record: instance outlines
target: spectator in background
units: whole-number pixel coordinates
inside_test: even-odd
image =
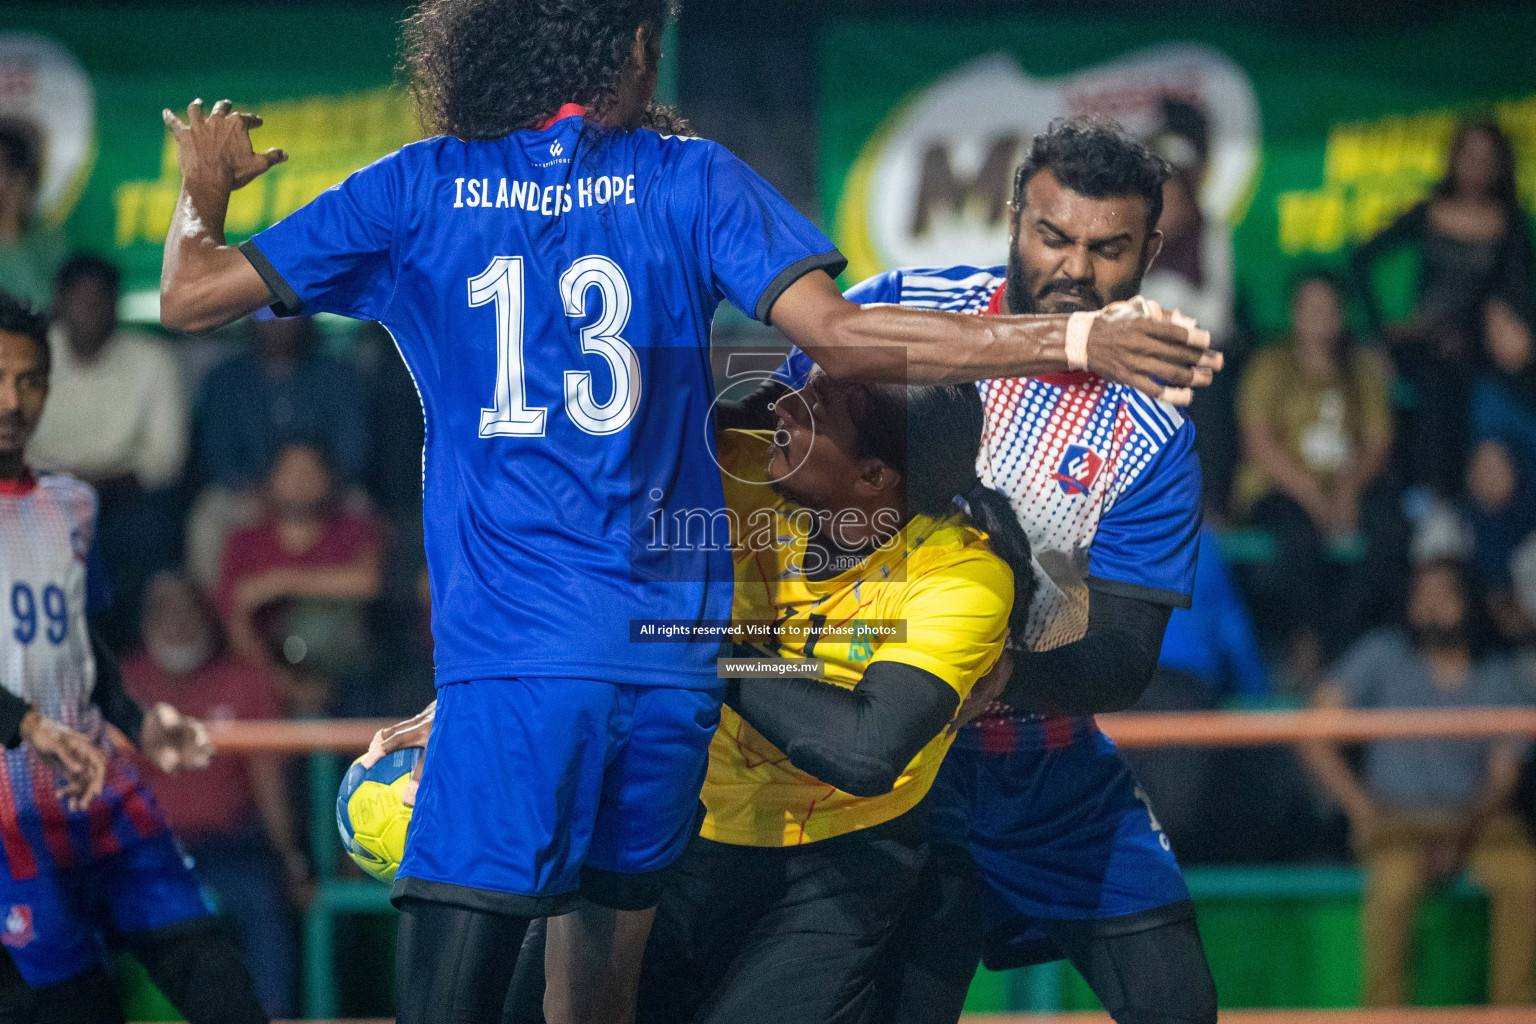
[[[192,575],[207,587],[215,580],[224,538],[232,528],[250,525],[260,513],[255,491],[268,472],[278,449],[288,442],[312,443],[328,453],[343,488],[363,484],[369,461],[368,404],[364,385],[353,367],[318,350],[312,321],[308,317],[276,318],[264,310],[247,320],[253,347],[213,368],[203,380],[195,405],[194,430],[198,477],[209,486],[196,501],[188,527],[187,560]]]
[[[256,663],[272,663],[278,650],[289,663],[304,666],[307,678],[316,671],[330,677],[362,673],[368,652],[365,606],[380,596],[382,555],[379,530],[371,518],[339,510],[333,473],[324,452],[310,443],[289,443],[278,450],[263,490],[264,518],[257,525],[232,533],[224,547],[217,599],[235,653]],[[297,711],[318,712],[324,696],[307,690],[289,693]]]
[[[194,776],[144,772],[175,833],[196,861],[201,881],[216,895],[220,911],[234,921],[261,1005],[275,1019],[295,1016],[296,948],[285,893],[301,896],[308,877],[308,863],[298,848],[280,761],[274,755],[216,755],[207,769]],[[235,659],[220,648],[219,633],[196,588],[185,578],[169,573],[156,576],[146,589],[142,628],[145,650],[122,665],[127,690],[146,706],[162,700],[208,722],[276,718],[282,715],[272,675],[265,668]]]
[[[1486,306],[1484,341],[1488,366],[1475,385],[1471,416],[1474,442],[1499,438],[1519,461],[1526,476],[1536,476],[1536,350],[1529,321],[1507,302],[1494,298]]]
[[[1514,156],[1508,137],[1493,123],[1469,123],[1459,130],[1451,147],[1446,174],[1428,199],[1414,206],[1354,253],[1352,263],[1374,333],[1394,339],[1400,370],[1413,388],[1414,410],[1409,418],[1413,465],[1423,469],[1417,479],[1448,500],[1460,483],[1466,450],[1466,414],[1475,349],[1488,299],[1496,297],[1524,309],[1532,292],[1533,257],[1528,222],[1518,202]],[[1419,271],[1412,317],[1407,324],[1385,333],[1371,270],[1381,257],[1406,245],[1418,249]]]
[[[1289,344],[1262,349],[1252,357],[1239,385],[1238,416],[1245,453],[1235,484],[1234,503],[1239,514],[1275,535],[1279,555],[1263,572],[1263,591],[1285,637],[1300,643],[1293,653],[1313,650],[1318,642],[1335,654],[1364,613],[1366,583],[1387,584],[1391,578],[1378,575],[1378,569],[1395,555],[1391,538],[1391,501],[1377,485],[1391,447],[1392,433],[1388,367],[1377,353],[1355,346],[1345,327],[1342,282],[1324,271],[1303,274],[1293,286],[1291,304],[1292,333]],[[1328,544],[1359,537],[1366,542],[1367,565],[1349,587],[1329,586]],[[1307,664],[1297,667],[1304,676],[1316,672]]]
[[[27,451],[31,463],[39,468],[70,473],[96,486],[101,502],[98,539],[116,602],[99,626],[113,647],[128,648],[138,624],[138,599],[149,577],[178,560],[180,510],[170,488],[180,480],[188,446],[188,414],[177,362],[165,342],[141,333],[121,330],[118,318],[120,282],[118,268],[96,255],[76,255],[59,271],[54,294],[49,405]]]
[[[1474,449],[1467,471],[1467,494],[1462,503],[1462,517],[1470,531],[1472,562],[1477,592],[1481,595],[1498,632],[1505,641],[1520,642],[1530,639],[1531,625],[1515,597],[1511,563],[1516,548],[1536,530],[1536,494],[1531,486],[1532,474],[1518,466],[1502,442],[1487,439]]]
[[[52,292],[55,276],[65,258],[65,241],[61,232],[37,224],[38,194],[42,176],[43,156],[40,134],[32,122],[11,116],[0,116],[0,289],[30,302],[34,309],[45,309]]]
[[[1361,921],[1366,1004],[1375,1006],[1402,1005],[1409,994],[1408,955],[1417,907],[1426,890],[1466,868],[1490,899],[1489,999],[1498,1004],[1528,1003],[1533,999],[1532,971],[1536,964],[1536,853],[1511,805],[1527,743],[1514,740],[1380,740],[1366,746],[1361,775],[1355,773],[1336,744],[1309,743],[1302,752],[1324,790],[1342,807],[1350,822],[1352,840],[1368,874]],[[1331,670],[1328,683],[1317,690],[1315,705],[1324,708],[1456,709],[1520,705],[1529,701],[1516,665],[1508,659],[1483,655],[1475,649],[1474,609],[1459,562],[1440,559],[1419,564],[1411,582],[1407,628],[1384,628],[1358,641]]]

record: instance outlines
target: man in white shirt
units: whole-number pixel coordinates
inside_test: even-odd
[[[99,547],[113,596],[111,606],[95,623],[113,647],[131,646],[137,629],[139,596],[147,579],[179,558],[179,511],[172,487],[180,478],[187,455],[189,431],[187,401],[178,364],[168,344],[147,334],[118,330],[119,273],[116,267],[96,255],[77,255],[66,263],[56,279],[50,343],[52,362],[50,402],[26,453],[31,464],[41,470],[67,472],[95,486],[100,495]]]
[[[114,266],[98,256],[78,255],[67,262],[58,275],[50,336],[53,361],[51,400],[27,454],[33,464],[45,470],[65,471],[96,485],[128,477],[146,491],[168,486],[178,480],[186,457],[188,438],[187,404],[176,360],[165,343],[148,335],[120,330],[117,317],[119,274]]]

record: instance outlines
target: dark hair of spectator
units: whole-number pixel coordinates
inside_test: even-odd
[[[1163,185],[1172,172],[1169,164],[1131,136],[1115,122],[1095,115],[1053,119],[1045,132],[1034,137],[1028,155],[1015,172],[1011,201],[1016,215],[1023,205],[1026,186],[1039,171],[1049,170],[1063,186],[1086,197],[1096,199],[1138,195],[1146,201],[1149,232],[1157,224],[1163,208]]]
[[[318,439],[304,438],[290,438],[279,443],[268,465],[266,474],[269,478],[277,465],[289,451],[298,450],[311,453],[334,484],[337,476],[336,464],[327,446]]]
[[[158,573],[147,582],[144,592],[145,598],[141,614],[147,622],[154,605],[151,599],[161,590],[173,586],[189,603],[207,631],[212,643],[213,650],[210,656],[210,661],[226,650],[228,641],[221,621],[205,593],[181,571],[167,570]]]
[[[62,292],[83,280],[95,280],[101,283],[111,295],[119,294],[121,275],[119,269],[107,259],[93,253],[80,253],[71,257],[61,268],[55,278],[55,292]]]
[[[1462,148],[1473,134],[1485,135],[1493,145],[1498,165],[1491,188],[1491,198],[1512,210],[1518,210],[1519,206],[1516,179],[1516,163],[1512,145],[1508,137],[1497,124],[1490,121],[1468,121],[1459,126],[1451,144],[1445,175],[1433,190],[1436,197],[1451,198],[1456,192],[1455,167]]]
[[[1335,365],[1343,377],[1353,383],[1352,352],[1356,342],[1348,327],[1347,319],[1350,290],[1348,280],[1337,272],[1325,267],[1314,266],[1303,268],[1292,277],[1287,295],[1292,303],[1302,288],[1310,284],[1319,283],[1329,287],[1337,299],[1344,324],[1335,342],[1332,354]]]
[[[1479,594],[1467,565],[1462,560],[1450,555],[1439,555],[1421,560],[1414,565],[1409,590],[1416,586],[1419,579],[1429,574],[1443,572],[1452,576],[1461,595],[1463,604],[1463,633],[1474,656],[1481,656],[1496,644],[1496,633],[1490,616],[1485,612],[1484,595]]]
[[[424,125],[431,133],[451,135],[464,140],[495,140],[537,125],[567,103],[581,104],[601,116],[613,103],[623,71],[629,63],[638,29],[649,28],[650,61],[660,60],[660,37],[666,18],[677,11],[674,0],[423,0],[404,23],[403,64]]]
[[[41,149],[36,128],[29,122],[13,117],[0,117],[0,161],[8,173],[20,173],[33,189],[37,188],[41,179]]]
[[[38,346],[40,357],[45,373],[51,369],[51,353],[48,341],[48,320],[44,315],[33,311],[28,303],[0,290],[0,331],[29,337]]]
[[[915,387],[883,385],[844,384],[849,413],[857,434],[858,457],[875,457],[901,474],[909,515],[919,514],[941,519],[958,511],[957,498],[967,504],[971,521],[989,536],[991,548],[1013,569],[1015,597],[1009,628],[1018,635],[1026,626],[1035,583],[1030,545],[1006,496],[982,486],[976,476],[974,451],[980,450],[985,414],[977,388],[970,385]]]

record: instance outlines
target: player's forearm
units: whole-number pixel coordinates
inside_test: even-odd
[[[849,310],[802,337],[790,336],[832,377],[866,382],[920,385],[965,383],[996,378],[1034,375],[1068,370],[1065,342],[1067,315],[1014,317],[965,317],[901,306],[849,306]]]
[[[230,193],[217,186],[185,181],[172,217],[163,256],[160,302],[161,322],[167,329],[194,333],[214,330],[251,312],[272,300],[267,286],[238,249],[225,243],[225,223]]]
[[[1370,812],[1374,802],[1349,765],[1337,745],[1323,742],[1303,743],[1299,750],[1303,762],[1321,787],[1345,812],[1352,819],[1357,819]]]
[[[795,767],[844,792],[867,798],[891,791],[909,763],[952,719],[960,701],[957,692],[941,679],[923,670],[893,662],[878,662],[870,666],[857,686],[850,690],[820,680],[798,677],[743,678],[728,685],[726,703],[787,756]]]
[[[1206,387],[1222,364],[1221,354],[1209,351],[1208,334],[1131,307],[1088,321],[1086,335],[1072,334],[1074,357],[1068,358],[1069,315],[980,317],[886,305],[859,306],[844,299],[828,275],[816,270],[790,285],[771,307],[771,322],[804,350],[829,374],[840,379],[915,385],[954,384],[1082,369],[1176,404],[1189,404],[1192,387]]]
[[[289,598],[327,598],[340,600],[371,601],[378,597],[382,584],[380,558],[375,554],[369,554],[352,562],[337,566],[272,570],[275,577],[271,589],[277,592],[276,597]]]
[[[1463,819],[1469,827],[1476,827],[1508,808],[1512,805],[1523,765],[1523,758],[1520,750],[1507,744],[1500,744],[1494,748],[1485,778],[1464,812]]]
[[[1126,710],[1138,701],[1155,673],[1171,608],[1165,605],[1090,589],[1088,626],[1082,639],[1047,651],[1014,651],[1013,674],[1000,700],[1017,711],[1051,714],[1086,715]]]

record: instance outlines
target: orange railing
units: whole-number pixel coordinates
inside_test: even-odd
[[[1500,708],[1492,709],[1437,711],[1357,711],[1311,710],[1276,712],[1191,712],[1123,713],[1099,717],[1102,729],[1122,747],[1199,746],[1217,747],[1279,745],[1314,740],[1361,742],[1367,740],[1441,737],[1480,738],[1503,735],[1536,736],[1536,708]],[[360,753],[384,720],[331,720],[297,721],[276,720],[218,723],[210,726],[218,749],[229,752],[255,752],[302,753],[320,751]]]

